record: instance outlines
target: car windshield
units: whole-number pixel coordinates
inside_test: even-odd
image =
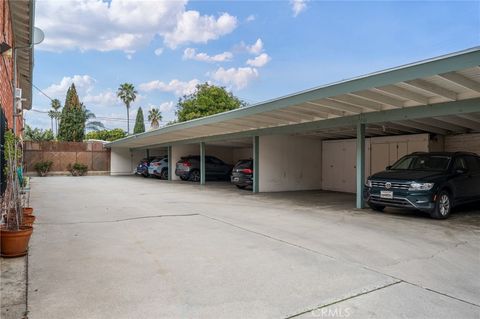
[[[447,170],[449,164],[451,159],[449,156],[431,155],[410,155],[402,158],[393,165],[390,169],[393,170],[410,170],[433,171],[443,171]]]

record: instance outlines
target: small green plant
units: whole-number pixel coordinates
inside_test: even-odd
[[[42,162],[37,162],[34,167],[38,174],[38,175],[43,177],[47,175],[47,174],[50,170],[53,163],[52,161],[40,161]]]
[[[88,166],[84,164],[80,163],[75,163],[72,165],[73,164],[69,164],[67,169],[71,172],[72,176],[85,176],[88,171]]]

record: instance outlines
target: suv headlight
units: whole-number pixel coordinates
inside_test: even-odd
[[[368,178],[365,184],[367,187],[372,187],[372,181],[369,179]]]
[[[429,190],[433,188],[434,184],[435,183],[421,183],[413,182],[412,184],[411,182],[409,189],[410,191],[415,190]]]

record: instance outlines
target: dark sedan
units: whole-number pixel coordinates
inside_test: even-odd
[[[253,185],[253,159],[245,159],[237,162],[233,169],[232,168],[231,182],[239,188],[242,189]]]

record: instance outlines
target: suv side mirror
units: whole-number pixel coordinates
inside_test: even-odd
[[[390,170],[392,166],[390,165],[386,167],[386,170]]]

